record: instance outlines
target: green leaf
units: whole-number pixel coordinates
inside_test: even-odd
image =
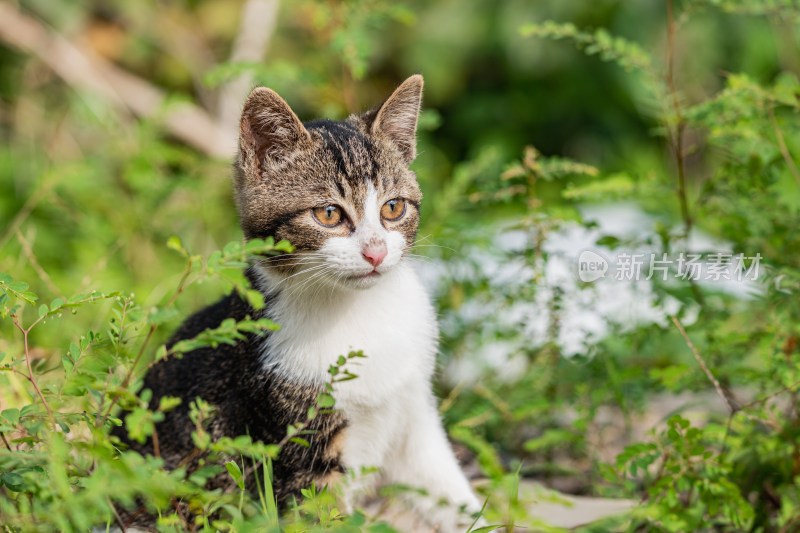
[[[242,471],[236,462],[232,461],[225,462],[225,465],[227,470],[237,485],[243,491],[245,487]]]
[[[50,311],[54,311],[60,308],[64,303],[64,301],[60,298],[56,298],[51,302],[50,307]]]
[[[171,410],[178,406],[182,403],[182,399],[177,397],[162,396],[159,401],[158,411],[163,413]]]
[[[23,417],[33,414],[35,414],[39,412],[39,408],[37,404],[30,404],[23,407],[22,408],[20,412],[20,416]]]
[[[0,416],[9,422],[13,425],[17,425],[20,417],[20,413],[19,409],[14,408],[4,409],[1,413],[0,411]]]
[[[72,370],[74,366],[74,362],[69,356],[65,355],[61,356],[62,365],[67,373],[68,373]]]
[[[44,316],[49,312],[49,307],[45,304],[41,304],[38,310],[39,317],[43,317]]]
[[[305,447],[310,447],[310,443],[306,440],[302,438],[298,437],[291,437],[290,441]]]
[[[188,254],[184,248],[182,242],[180,238],[176,236],[172,236],[168,239],[166,244],[167,248],[179,252],[182,256],[187,256]]]
[[[154,309],[148,318],[148,322],[152,324],[161,324],[170,320],[178,316],[178,311],[173,308],[165,308],[161,309]]]
[[[239,480],[242,476],[241,470],[236,462],[232,461],[229,461],[225,463],[226,468],[234,480]]]
[[[259,310],[263,309],[265,305],[264,295],[259,291],[250,289],[245,292],[245,295],[248,302],[254,309]]]
[[[27,291],[29,289],[29,285],[27,283],[19,281],[11,282],[6,285],[9,290],[20,293]]]
[[[38,297],[35,293],[31,292],[23,292],[17,295],[27,303],[32,305],[32,303],[33,305],[37,299],[38,301]]]
[[[237,254],[241,253],[242,247],[240,242],[236,241],[232,241],[225,245],[223,249],[223,254],[227,256],[237,255]]]
[[[72,359],[75,360],[79,359],[80,355],[81,355],[81,351],[80,347],[76,344],[74,343],[70,343],[69,350],[69,354]]]
[[[504,525],[500,524],[502,525],[490,525],[475,529],[470,530],[470,533],[488,533],[497,529],[504,527]]]
[[[327,408],[335,406],[335,400],[333,396],[327,393],[320,393],[317,398],[317,405],[322,408]]]
[[[5,485],[10,491],[17,492],[22,492],[24,489],[24,480],[21,475],[10,472],[0,474],[0,477]]]

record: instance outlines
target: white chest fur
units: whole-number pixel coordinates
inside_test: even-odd
[[[412,503],[422,517],[443,532],[464,531],[472,519],[459,513],[458,506],[464,504],[471,513],[481,508],[449,447],[429,384],[434,367],[438,332],[435,315],[429,299],[413,270],[402,262],[370,289],[332,291],[309,288],[299,282],[302,289],[270,286],[268,274],[262,272],[262,290],[272,295],[268,315],[282,327],[268,336],[263,347],[264,364],[272,370],[297,383],[322,385],[330,380],[328,369],[339,357],[360,349],[367,358],[354,360],[348,369],[359,377],[335,385],[336,408],[343,410],[347,420],[342,449],[342,462],[356,477],[350,488],[356,496],[360,487],[377,481],[370,475],[359,477],[362,467],[379,467],[382,482],[425,488],[431,498],[411,496]],[[454,504],[446,508],[439,505],[442,498]]]
[[[338,407],[348,412],[380,405],[404,388],[420,389],[419,385],[428,383],[434,367],[437,332],[435,314],[425,291],[412,268],[402,263],[371,288],[332,291],[309,288],[298,291],[286,286],[274,296],[269,308],[269,316],[282,327],[270,334],[264,345],[264,364],[294,382],[309,384],[323,384],[331,379],[327,369],[342,355],[361,349],[366,357],[351,360],[345,367],[359,378],[337,384],[335,390]]]

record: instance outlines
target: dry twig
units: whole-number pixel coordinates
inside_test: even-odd
[[[15,6],[7,2],[0,2],[0,39],[17,48],[33,55],[50,67],[54,72],[71,86],[92,92],[106,99],[121,109],[142,117],[162,116],[164,127],[173,135],[206,154],[219,157],[231,157],[230,143],[224,141],[228,133],[203,109],[188,103],[177,104],[164,111],[166,95],[164,91],[102,58],[87,48],[71,42],[43,23],[23,13]]]
[[[729,409],[729,413],[731,417],[737,413],[741,413],[747,418],[755,422],[766,424],[775,429],[780,429],[780,425],[773,421],[755,416],[745,411],[743,407],[734,406],[727,395],[719,382],[710,370],[691,341],[682,325],[675,316],[669,317],[679,330],[699,365]],[[744,407],[749,407],[754,404],[749,404]]]
[[[737,413],[738,409],[732,405],[729,398],[722,388],[719,382],[711,372],[688,336],[680,321],[674,316],[669,317],[679,330],[699,365],[708,378],[714,386],[719,396],[723,399],[731,414]]]

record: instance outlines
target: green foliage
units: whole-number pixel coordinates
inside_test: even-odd
[[[573,23],[557,23],[553,21],[548,21],[541,24],[531,24],[520,27],[520,31],[523,36],[527,37],[531,36],[555,39],[570,39],[585,53],[589,55],[598,55],[605,61],[613,61],[627,70],[638,69],[649,73],[652,67],[650,55],[637,44],[620,37],[612,36],[606,29],[599,29],[592,33],[580,31]]]
[[[239,242],[227,164],[181,144],[164,118],[189,100],[215,113],[215,96],[242,73],[281,92],[304,119],[321,116],[341,117],[375,104],[406,74],[421,71],[426,77],[426,112],[420,120],[420,151],[414,167],[425,193],[418,251],[442,273],[435,292],[442,328],[442,413],[453,439],[470,449],[487,480],[485,515],[492,522],[547,530],[518,494],[527,479],[576,493],[627,497],[639,503],[631,513],[582,528],[587,531],[794,531],[800,526],[798,390],[800,386],[800,247],[799,96],[797,42],[800,8],[794,0],[694,0],[682,2],[390,2],[381,0],[284,2],[265,62],[226,60],[237,34],[240,3],[205,0],[178,4],[21,2],[23,11],[170,95],[161,109],[144,119],[80,86],[62,82],[27,49],[0,48],[0,272],[0,332],[0,523],[10,531],[82,531],[114,520],[111,503],[161,514],[160,530],[243,531],[390,530],[360,509],[345,515],[331,489],[308,487],[305,501],[280,518],[271,491],[271,464],[286,443],[308,444],[307,422],[335,405],[330,391],[340,381],[357,378],[346,364],[359,353],[346,354],[332,366],[329,387],[303,419],[288,426],[283,443],[259,443],[245,436],[213,442],[206,428],[214,407],[201,401],[191,404],[195,445],[216,459],[194,472],[164,470],[161,459],[119,450],[109,431],[123,424],[120,408],[128,412],[126,431],[141,442],[176,401],[167,398],[152,412],[139,380],[153,361],[280,327],[262,318],[227,322],[167,349],[163,342],[188,313],[233,289],[259,309],[264,299],[241,273],[251,256],[291,251],[289,243]],[[606,334],[567,354],[562,342],[576,325],[566,320],[576,307],[567,282],[547,276],[549,267],[564,257],[549,243],[577,231],[611,252],[644,247],[658,253],[715,252],[715,240],[734,253],[762,256],[761,282],[746,296],[684,280],[649,284],[655,309],[670,308],[683,332],[670,320],[608,322]],[[646,215],[637,234],[598,231],[586,208],[634,204]],[[695,397],[702,413],[686,413],[684,403],[654,421],[661,402]],[[581,308],[603,307],[590,285],[579,285]],[[217,474],[231,479],[226,491],[208,492],[203,483]],[[241,485],[255,469],[264,474],[255,493]],[[472,368],[462,383],[452,376],[462,367]],[[174,513],[177,500],[191,512]]]
[[[0,515],[8,531],[84,531],[98,524],[115,522],[112,501],[130,510],[140,505],[160,515],[160,527],[199,527],[203,531],[246,531],[265,523],[281,528],[268,478],[260,488],[256,500],[244,485],[244,473],[279,456],[280,450],[289,441],[306,445],[307,425],[311,420],[335,407],[332,394],[336,383],[357,377],[345,367],[352,358],[365,357],[359,351],[344,355],[330,369],[331,379],[327,390],[309,411],[307,419],[288,426],[285,439],[277,443],[253,442],[246,436],[212,442],[204,427],[214,408],[201,400],[193,402],[191,415],[197,427],[192,437],[199,451],[211,451],[207,464],[189,475],[183,467],[168,473],[158,457],[143,458],[133,451],[119,451],[108,430],[122,423],[113,408],[118,405],[129,411],[124,424],[131,439],[141,442],[152,436],[164,413],[180,404],[180,399],[163,397],[155,411],[148,409],[151,391],[134,394],[145,368],[137,367],[143,353],[147,352],[155,329],[161,327],[179,294],[190,285],[219,275],[246,296],[251,289],[240,278],[240,270],[248,256],[291,251],[287,243],[252,241],[243,246],[236,241],[205,259],[189,253],[177,239],[170,239],[168,246],[187,258],[186,270],[175,290],[165,297],[167,304],[147,311],[140,309],[133,298],[118,293],[79,295],[36,308],[37,297],[26,284],[0,273],[2,316],[13,323],[18,335],[11,353],[21,350],[20,356],[8,355],[1,368],[10,383],[27,382],[35,393],[25,404],[0,411],[0,490]],[[68,348],[57,365],[37,364],[27,339],[35,329],[50,327],[47,322],[69,322],[72,314],[64,315],[65,309],[87,311],[100,300],[113,300],[103,333],[89,331],[68,344]],[[163,357],[176,357],[198,347],[235,342],[248,333],[259,334],[278,327],[267,319],[229,321],[165,350],[164,346],[155,351]],[[325,528],[351,528],[356,517],[346,517],[336,511],[329,492],[310,489],[305,495],[309,500],[296,509],[289,531],[312,531],[318,521]],[[223,463],[239,492],[238,498],[205,489],[205,482],[220,471],[213,457],[238,457],[244,467],[231,460]],[[189,513],[175,512],[175,501],[188,503]],[[360,524],[367,523],[362,514]]]
[[[732,465],[712,451],[721,447],[720,437],[724,436],[722,428],[713,425],[702,428],[692,427],[689,421],[677,414],[667,421],[667,429],[660,432],[655,441],[628,446],[616,459],[617,472],[607,466],[602,470],[611,482],[636,486],[635,480],[641,483],[647,495],[646,503],[635,511],[636,516],[651,523],[659,531],[697,531],[709,527],[722,528],[739,531],[748,529],[753,526],[754,511],[749,502],[743,498],[740,488],[731,481]]]

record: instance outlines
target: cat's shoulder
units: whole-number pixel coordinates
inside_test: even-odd
[[[193,338],[208,329],[218,328],[224,320],[231,318],[238,322],[248,317],[257,318],[258,312],[234,290],[221,298],[216,302],[197,311],[184,321],[167,343],[168,348],[172,346],[179,341]],[[251,273],[247,272],[248,278]]]

